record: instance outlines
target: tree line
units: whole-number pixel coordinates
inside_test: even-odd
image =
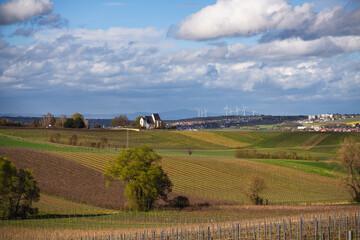
[[[0,118],[0,126],[28,127],[39,128],[99,128],[103,128],[104,119],[91,119],[90,121],[86,119],[79,113],[75,113],[69,118],[64,114],[57,117],[50,113],[42,115],[42,118],[32,118],[32,121],[27,121],[30,119],[26,117],[16,117],[16,120],[12,120],[7,118]],[[137,117],[134,121],[129,120],[125,114],[120,114],[122,115],[117,116],[112,119],[104,122],[110,122],[110,127],[125,127],[140,128],[140,120],[141,116]]]
[[[48,128],[89,128],[88,121],[79,113],[75,113],[69,118],[66,117],[66,115],[62,115],[56,118],[50,113],[48,113],[43,115],[41,119],[35,119],[28,123],[23,123],[23,124],[18,121],[13,121],[9,119],[5,119],[5,118],[0,119],[0,126],[15,126],[19,127],[21,126],[28,127],[41,128],[39,127]]]
[[[316,157],[312,157],[310,153],[308,153],[305,155],[299,155],[295,152],[278,151],[274,152],[259,152],[255,149],[238,149],[234,152],[234,156],[237,158],[244,158],[265,159],[283,159],[304,160],[318,160],[320,159]]]

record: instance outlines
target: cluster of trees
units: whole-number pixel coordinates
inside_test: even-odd
[[[0,126],[21,126],[21,123],[17,121],[15,122],[14,122],[11,120],[6,119],[2,118],[1,120],[0,118]]]
[[[70,145],[77,146],[81,146],[95,148],[99,148],[103,149],[107,147],[108,145],[108,141],[106,137],[100,136],[100,138],[98,142],[91,142],[87,140],[84,140],[80,142],[79,139],[78,135],[75,133],[68,137],[67,142],[65,141],[62,142],[61,139],[61,134],[57,132],[53,132],[49,134],[49,142],[56,143],[61,143],[65,144],[66,143]]]
[[[305,160],[309,160],[313,159],[314,160],[318,160],[318,158],[313,158],[310,153],[307,153],[307,154],[303,156],[299,156],[296,152],[291,152],[289,153],[285,151],[280,151],[269,153],[271,152],[259,152],[255,149],[250,150],[246,149],[237,149],[234,154],[236,158],[246,158],[267,159],[284,159]]]
[[[111,120],[110,125],[113,127],[123,127],[129,124],[129,121],[126,115],[121,115],[116,117]]]
[[[130,126],[134,128],[141,128],[140,123],[141,116],[138,116],[134,121],[130,121],[126,115],[119,115],[111,120],[110,125],[113,127],[119,127]]]
[[[40,197],[40,190],[37,186],[37,183],[33,176],[31,171],[22,169],[17,170],[14,164],[10,162],[7,158],[0,157],[0,217],[6,219],[25,218],[38,213],[38,209],[33,207],[31,203],[39,201]]]
[[[23,125],[19,122],[14,122],[10,120],[6,119],[0,119],[0,126],[27,126],[32,127],[59,128],[84,128],[88,127],[88,123],[87,121],[81,114],[77,113],[73,114],[70,118],[67,118],[66,115],[61,115],[60,117],[56,118],[50,113],[48,113],[43,115],[41,120],[35,119],[29,123],[24,123]]]
[[[53,116],[49,113],[46,115],[44,115],[42,123],[43,123],[43,126],[53,126],[59,128],[86,128],[87,126],[87,122],[82,115],[78,113],[74,113],[70,118],[66,118],[66,116],[64,115],[62,115],[55,120],[54,116]],[[51,119],[51,121],[50,122],[46,119]]]

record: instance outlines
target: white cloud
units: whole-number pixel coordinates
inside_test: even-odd
[[[169,28],[169,33],[178,38],[197,40],[206,40],[232,36],[251,36],[259,34],[266,34],[262,37],[262,41],[270,41],[274,39],[282,39],[292,37],[300,37],[304,39],[315,39],[324,36],[335,36],[356,35],[360,35],[360,8],[356,8],[351,10],[347,10],[343,7],[335,7],[331,9],[325,9],[317,13],[313,3],[305,3],[301,6],[294,7],[285,0],[254,0],[250,1],[234,0],[218,0],[216,4],[208,6],[182,20],[177,26],[173,26]]]
[[[302,7],[297,11],[293,11],[290,4],[283,0],[256,0],[250,1],[228,0],[218,0],[216,4],[208,6],[196,13],[189,16],[180,22],[180,23],[176,28],[175,36],[180,38],[202,40],[212,39],[229,36],[246,36],[255,35],[277,27],[277,25],[282,24],[285,17],[294,15],[298,12],[302,12]],[[295,16],[291,18],[295,20]],[[309,8],[307,4],[305,7]]]
[[[360,40],[358,36],[335,37],[325,37],[307,42],[299,38],[279,41],[248,47],[242,44],[210,46],[199,49],[190,49],[170,50],[160,47],[162,37],[160,29],[119,29],[97,30],[76,29],[72,30],[49,30],[36,33],[36,41],[27,46],[15,46],[3,44],[0,47],[0,88],[4,90],[13,88],[52,89],[63,91],[73,90],[98,92],[103,91],[134,92],[145,89],[156,93],[157,89],[169,89],[169,91],[199,91],[238,92],[239,96],[260,91],[269,92],[269,97],[278,95],[291,96],[294,91],[298,94],[311,90],[313,95],[320,93],[325,96],[338,90],[341,84],[342,94],[353,93],[358,85],[348,87],[352,76],[357,80],[358,62],[346,55],[360,51]],[[137,40],[137,44],[128,44],[133,39]],[[348,74],[345,79],[344,71]]]
[[[123,48],[132,45],[138,47],[159,47],[163,48],[172,47],[173,45],[170,41],[163,38],[164,34],[164,31],[153,27],[143,28],[131,28],[113,27],[105,30],[101,29],[96,30],[82,29],[84,28],[71,30],[59,29],[55,29],[37,32],[33,37],[37,40],[45,42],[55,42],[61,40],[69,40],[66,38],[71,38],[73,42],[77,42],[89,46],[103,46],[107,44],[113,48]]]
[[[11,0],[0,5],[0,25],[4,25],[11,24],[24,21],[31,18],[35,16],[44,15],[50,13],[53,9],[53,2],[50,2],[50,0]]]
[[[356,52],[360,51],[360,36],[345,36],[343,37],[323,37],[319,39],[313,40],[305,41],[299,38],[288,39],[280,41],[276,41],[269,43],[256,45],[256,46],[249,48],[242,53],[249,57],[256,57],[261,59],[274,60],[296,59],[300,58],[309,57],[330,57],[339,54],[347,53]],[[231,53],[236,56],[236,51]]]

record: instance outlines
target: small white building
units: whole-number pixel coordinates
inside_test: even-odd
[[[150,129],[161,128],[163,125],[163,123],[161,119],[160,118],[159,114],[155,113],[153,113],[152,116],[142,116],[140,119],[140,125],[141,127],[145,127],[146,129]]]
[[[311,121],[316,119],[316,115],[308,115],[308,120]]]

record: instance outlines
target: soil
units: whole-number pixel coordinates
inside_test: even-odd
[[[105,208],[118,209],[124,209],[124,204],[126,200],[124,196],[124,185],[114,180],[107,189],[106,185],[106,181],[99,172],[70,160],[50,153],[31,149],[18,148],[0,147],[0,156],[6,157],[15,165],[17,169],[31,169],[40,189],[41,192],[50,195],[61,197],[70,200],[89,204]]]

